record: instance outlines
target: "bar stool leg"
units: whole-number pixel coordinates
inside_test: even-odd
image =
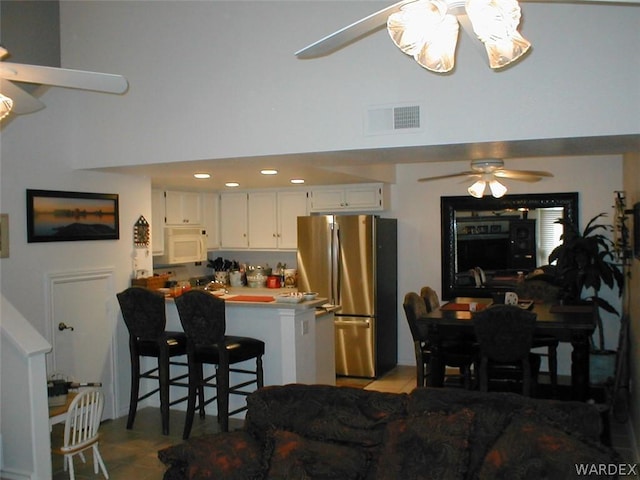
[[[169,396],[169,358],[166,350],[161,350],[158,360],[159,383],[160,393],[160,404],[162,423],[162,429],[163,435],[169,435],[169,405],[170,401]]]
[[[139,357],[134,347],[130,347],[131,367],[131,389],[129,409],[128,417],[126,427],[128,430],[132,429],[135,420],[139,395],[140,369],[140,362]]]

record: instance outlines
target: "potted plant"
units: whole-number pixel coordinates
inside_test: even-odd
[[[561,237],[562,243],[555,248],[549,256],[549,264],[556,262],[556,276],[557,282],[561,289],[559,301],[564,304],[594,303],[607,312],[617,315],[620,313],[609,302],[599,296],[599,292],[603,284],[612,289],[617,289],[618,295],[622,295],[624,283],[624,276],[621,266],[618,261],[614,244],[607,234],[613,226],[597,223],[598,219],[607,215],[601,212],[591,219],[581,233],[573,223],[563,219],[556,220],[564,226],[564,232]],[[612,352],[606,352],[604,345],[604,330],[601,317],[599,312],[596,316],[597,321],[598,341],[597,348],[592,340],[592,353],[606,353],[610,358]],[[610,359],[606,363],[612,363]]]

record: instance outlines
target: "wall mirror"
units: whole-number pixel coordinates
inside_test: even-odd
[[[547,264],[548,255],[559,242],[563,230],[562,225],[555,223],[558,218],[564,218],[578,226],[578,192],[570,193],[510,195],[501,198],[485,197],[479,199],[469,196],[441,197],[442,247],[442,298],[448,300],[458,296],[490,297],[493,292],[512,289],[514,282],[534,269]]]

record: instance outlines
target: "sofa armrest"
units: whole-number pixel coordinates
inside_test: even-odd
[[[201,480],[213,478],[224,478],[229,480],[261,477],[265,469],[262,456],[262,447],[250,434],[243,430],[214,434],[194,438],[182,443],[159,450],[158,457],[163,463],[169,467],[164,476],[164,480]]]

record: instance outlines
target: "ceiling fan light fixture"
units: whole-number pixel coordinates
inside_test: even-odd
[[[468,189],[468,193],[472,196],[476,198],[481,198],[483,197],[486,186],[486,184],[485,180],[481,179],[472,184]]]
[[[402,7],[400,11],[390,15],[387,21],[387,30],[394,44],[407,55],[411,55],[418,64],[427,69],[439,73],[443,73],[449,71],[453,68],[459,27],[455,16],[446,14],[448,7],[443,0],[419,0]]]
[[[7,116],[11,111],[13,107],[13,100],[10,98],[0,93],[0,120]]]
[[[445,73],[453,69],[455,62],[455,53],[459,30],[459,25],[455,17],[451,15],[446,15],[441,23],[437,26],[429,40],[424,44],[422,49],[414,56],[415,61],[424,68],[437,73]]]
[[[493,197],[497,198],[501,198],[502,197],[506,194],[507,190],[506,186],[505,186],[495,179],[494,179],[489,182],[489,187]]]

